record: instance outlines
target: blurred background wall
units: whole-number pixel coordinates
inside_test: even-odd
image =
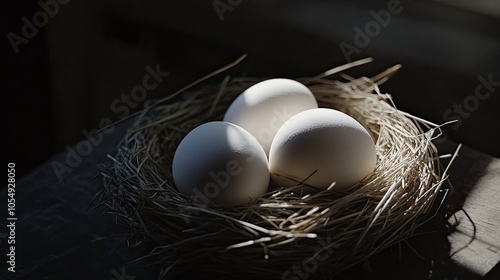
[[[456,118],[460,122],[443,128],[447,137],[499,158],[500,116],[500,1],[412,1],[408,0],[322,1],[183,0],[173,1],[149,0],[52,0],[47,1],[7,1],[3,19],[5,81],[7,95],[6,126],[8,161],[16,161],[22,172],[26,172],[108,123],[124,118],[141,108],[144,100],[162,97],[247,53],[249,58],[228,73],[234,76],[290,77],[312,76],[346,62],[370,56],[376,60],[370,64],[350,70],[349,75],[373,75],[395,64],[404,65],[399,73],[382,86],[382,90],[392,94],[399,108],[438,124]],[[141,95],[137,87],[144,84],[144,76],[156,72],[158,84]],[[37,31],[30,35],[23,17],[33,24]],[[220,83],[223,74],[210,79],[206,83]],[[25,39],[12,40],[12,32]],[[43,11],[48,15],[45,25],[42,16]],[[23,35],[23,29],[30,37]]]

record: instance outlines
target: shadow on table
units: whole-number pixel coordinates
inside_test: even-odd
[[[7,273],[5,268],[0,273],[0,279],[116,279],[138,280],[143,279],[156,279],[162,268],[156,265],[148,266],[146,262],[129,263],[146,254],[150,248],[143,246],[128,249],[124,231],[112,225],[109,221],[91,212],[88,208],[93,196],[102,185],[102,180],[91,180],[99,171],[98,165],[110,161],[106,157],[107,153],[114,154],[118,142],[127,126],[123,124],[118,126],[113,137],[105,138],[102,144],[94,149],[94,152],[61,181],[57,180],[52,167],[53,162],[64,162],[66,154],[58,155],[18,182],[16,194],[17,210],[16,238],[17,270],[16,274]],[[460,210],[469,192],[484,172],[490,157],[464,147],[450,171],[450,179],[456,191],[447,196],[443,204],[438,203],[443,197],[444,191],[434,204],[433,218],[417,230],[415,236],[399,244],[389,248],[365,262],[347,270],[335,278],[340,280],[355,279],[448,279],[473,280],[482,278],[453,262],[450,258],[450,247],[447,236],[455,227],[447,220],[453,213]],[[200,279],[201,275],[192,275],[195,266],[183,271],[177,270],[169,271],[164,279]],[[454,152],[456,145],[451,143],[440,145],[441,154]],[[8,193],[2,189],[0,200],[5,201]],[[491,279],[496,272],[492,271],[485,279]],[[215,279],[210,275],[202,275],[209,279]],[[233,279],[243,279],[239,275]]]

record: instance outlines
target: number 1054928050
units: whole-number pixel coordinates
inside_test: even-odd
[[[9,163],[8,166],[8,179],[7,177],[8,188],[7,186],[8,196],[7,203],[8,209],[7,209],[9,217],[14,217],[15,215],[15,205],[16,207],[15,200],[15,164],[13,163]]]

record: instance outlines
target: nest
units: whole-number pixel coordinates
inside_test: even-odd
[[[376,141],[377,163],[374,171],[349,192],[341,193],[328,189],[312,194],[302,194],[300,186],[284,189],[271,184],[268,193],[245,206],[225,207],[199,202],[178,192],[174,185],[171,172],[172,159],[178,143],[190,130],[203,123],[214,120],[221,120],[230,103],[247,88],[264,79],[243,77],[231,79],[227,76],[220,85],[181,90],[174,95],[151,103],[141,112],[119,145],[117,154],[110,157],[114,162],[103,171],[105,186],[100,192],[98,204],[119,223],[128,229],[132,240],[147,241],[155,245],[149,256],[167,267],[183,266],[216,276],[237,275],[239,279],[299,279],[295,267],[304,275],[330,278],[349,267],[364,260],[390,246],[411,236],[429,212],[446,177],[446,170],[440,165],[438,152],[432,141],[441,127],[397,109],[390,95],[379,91],[379,85],[399,69],[397,65],[371,78],[363,77],[355,79],[346,75],[341,76],[345,81],[329,80],[327,76],[370,61],[369,59],[338,67],[315,77],[297,79],[312,91],[321,107],[333,108],[345,112],[364,125]],[[204,78],[224,71],[230,65]]]

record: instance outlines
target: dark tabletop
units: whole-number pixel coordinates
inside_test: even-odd
[[[0,279],[151,279],[156,279],[160,273],[161,267],[141,262],[131,262],[148,253],[149,246],[127,246],[127,231],[114,225],[110,219],[89,208],[96,193],[103,185],[102,177],[98,176],[103,164],[110,164],[106,155],[115,153],[117,143],[124,134],[129,122],[117,126],[112,133],[105,134],[101,143],[93,147],[89,155],[82,157],[81,162],[76,158],[71,158],[72,152],[58,154],[25,177],[18,179],[16,186],[16,256],[15,273],[6,271],[6,263],[2,261]],[[459,209],[466,196],[463,192],[457,191],[447,199],[434,219],[419,229],[420,234],[403,243],[393,246],[380,254],[340,275],[338,279],[482,279],[481,277],[450,260],[450,245],[446,236],[452,229],[446,215]],[[450,176],[456,187],[473,185],[492,158],[468,148],[462,148],[460,160],[455,163]],[[181,270],[168,273],[165,279],[177,279],[191,276],[186,272]],[[443,152],[451,152],[457,147],[455,143],[447,142],[440,145]],[[3,227],[1,243],[3,256],[7,248],[5,228]],[[3,189],[0,195],[0,200],[7,201],[7,190]],[[70,169],[57,169],[60,163],[65,165]],[[2,211],[4,221],[6,221],[6,211]],[[71,148],[77,150],[80,143]]]

